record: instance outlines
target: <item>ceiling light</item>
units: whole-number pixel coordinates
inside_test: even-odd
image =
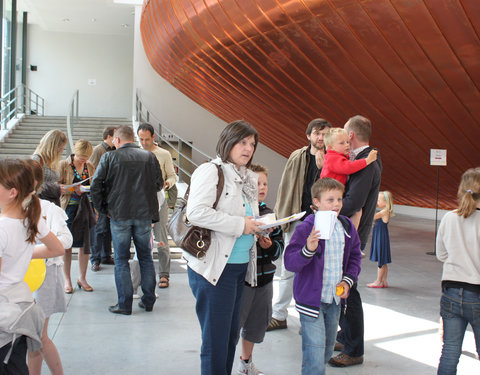
[[[92,18],[91,21],[91,22],[95,22],[98,20],[96,18]]]
[[[127,28],[130,26],[127,24],[121,24],[122,27]]]
[[[70,19],[69,18],[65,18],[61,20],[64,22],[70,22]]]

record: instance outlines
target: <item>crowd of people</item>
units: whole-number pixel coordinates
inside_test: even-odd
[[[382,164],[379,151],[369,145],[373,125],[364,116],[353,116],[341,129],[322,119],[313,119],[306,128],[307,145],[293,152],[288,159],[279,185],[275,209],[270,209],[265,202],[268,191],[268,169],[252,162],[260,138],[256,129],[244,120],[231,122],[222,130],[217,143],[216,158],[199,166],[192,175],[187,205],[187,216],[190,224],[211,230],[211,242],[204,258],[197,258],[184,251],[189,284],[196,302],[195,308],[201,330],[201,375],[232,374],[237,343],[241,340],[241,352],[237,374],[263,374],[253,363],[253,348],[264,340],[267,331],[287,328],[288,308],[293,297],[300,317],[302,342],[301,374],[325,374],[327,364],[337,367],[358,365],[364,362],[364,328],[362,303],[357,284],[365,249],[372,230],[370,260],[379,264],[377,279],[366,286],[373,288],[388,288],[387,276],[391,255],[387,223],[393,215],[393,194],[388,191],[380,191]],[[78,288],[86,292],[95,291],[87,281],[88,260],[94,273],[102,270],[101,264],[113,264],[117,301],[107,309],[114,314],[131,315],[134,297],[138,295],[138,306],[148,312],[152,312],[156,301],[155,289],[170,287],[170,253],[167,230],[169,202],[165,195],[176,196],[176,177],[171,154],[154,143],[155,130],[150,124],[140,124],[136,132],[141,146],[136,145],[133,127],[105,128],[102,143],[94,147],[86,140],[77,140],[72,154],[60,161],[67,142],[65,134],[57,129],[46,133],[30,160],[0,160],[0,309],[0,374],[40,374],[44,359],[52,374],[63,374],[60,356],[47,331],[49,316],[66,310],[65,295],[75,292],[70,273],[73,247],[78,248]],[[448,213],[442,220],[437,237],[437,256],[443,263],[441,312],[444,344],[438,374],[455,374],[467,323],[473,327],[478,352],[480,348],[480,324],[474,312],[480,307],[480,167],[464,172],[458,191],[459,209]],[[46,258],[46,280],[33,295],[23,279],[32,258]],[[274,212],[279,219],[303,212],[301,219],[279,226],[264,226],[264,218]],[[317,224],[326,210],[334,216],[329,230],[319,230]],[[152,254],[152,247],[158,248],[159,268],[156,276]],[[279,293],[273,301],[273,282],[275,272],[279,277]],[[135,248],[135,261],[129,259],[132,240]],[[224,177],[223,187],[219,188],[219,167]]]

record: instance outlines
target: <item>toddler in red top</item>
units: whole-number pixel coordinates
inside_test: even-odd
[[[320,177],[328,177],[333,178],[345,185],[347,181],[348,175],[355,173],[369,165],[377,159],[377,151],[373,150],[370,152],[366,159],[362,159],[350,161],[349,157],[350,145],[347,132],[342,128],[330,128],[324,136],[324,142],[327,151],[324,159],[322,171]]]

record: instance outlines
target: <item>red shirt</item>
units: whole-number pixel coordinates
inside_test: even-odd
[[[367,163],[365,159],[362,159],[351,161],[344,154],[331,150],[327,150],[324,161],[320,177],[328,177],[333,178],[345,185],[348,177],[348,175],[355,173],[367,166]]]

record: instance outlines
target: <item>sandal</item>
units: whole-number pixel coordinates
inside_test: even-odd
[[[166,276],[161,276],[159,281],[158,286],[160,288],[168,288],[169,286],[169,278]]]

